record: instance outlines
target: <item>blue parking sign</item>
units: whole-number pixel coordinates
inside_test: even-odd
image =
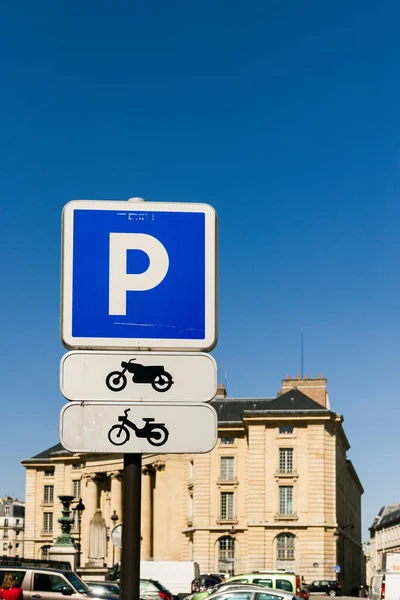
[[[169,349],[210,350],[215,346],[217,337],[216,308],[216,215],[214,209],[207,204],[97,201],[72,201],[65,206],[63,213],[62,341],[69,349]]]

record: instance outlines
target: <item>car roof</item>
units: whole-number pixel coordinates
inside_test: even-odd
[[[89,584],[104,585],[113,585],[117,586],[119,585],[115,582],[111,581],[101,581],[89,580],[85,580],[85,583]]]
[[[247,591],[250,592],[254,592],[261,591],[262,588],[265,593],[272,595],[276,595],[278,597],[293,598],[294,594],[293,593],[278,589],[265,588],[264,586],[256,586],[251,584],[249,585],[241,585],[237,591],[242,593]],[[221,595],[225,593],[225,591],[220,589],[211,594],[210,594],[208,598],[216,597],[217,595]]]
[[[229,582],[229,579],[233,579],[235,577],[252,577],[255,575],[291,575],[295,576],[295,574],[290,571],[253,571],[250,573],[239,573],[236,575],[232,575],[228,580]]]
[[[241,583],[235,582],[231,581],[233,582],[225,582],[220,584],[218,590],[219,592],[223,587],[223,589],[230,588],[236,588],[242,590],[243,588],[244,587],[249,588],[253,588],[256,590],[261,589],[265,590],[266,588],[264,585],[256,584]]]
[[[69,570],[50,568],[31,566],[18,566],[16,565],[6,566],[0,565],[0,571],[9,571],[13,570],[22,571],[20,570],[26,571],[31,570],[43,572],[57,573],[61,573],[65,575],[74,572]]]

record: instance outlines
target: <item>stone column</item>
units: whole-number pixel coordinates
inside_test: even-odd
[[[111,478],[111,491],[110,512],[110,521],[109,525],[111,533],[114,526],[120,524],[122,521],[122,475],[119,470],[107,472],[107,476]],[[120,548],[112,544],[110,536],[109,549],[109,558],[110,566],[120,561]],[[118,518],[114,523],[111,518],[114,512],[115,511]]]
[[[81,558],[81,565],[85,564],[88,558],[89,534],[89,527],[90,521],[94,515],[98,507],[99,498],[96,473],[88,473],[83,475],[83,476],[82,499],[85,509],[82,514],[81,529],[81,547],[82,551]]]
[[[152,479],[153,469],[149,468],[149,466],[144,466],[142,469],[142,493],[141,516],[141,560],[148,560],[152,558],[152,522],[153,518],[152,501]]]

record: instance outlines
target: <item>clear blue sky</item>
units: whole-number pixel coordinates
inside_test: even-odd
[[[400,500],[400,483],[397,472],[399,418],[398,379],[399,294],[400,82],[399,3],[395,0],[309,1],[175,2],[27,2],[2,2],[0,25],[0,117],[1,371],[1,419],[0,494],[25,495],[25,476],[20,461],[58,442],[58,417],[63,402],[58,383],[59,360],[64,351],[59,339],[60,216],[63,205],[71,199],[125,199],[138,195],[148,200],[209,202],[218,210],[220,226],[220,339],[215,353],[221,380],[227,371],[229,396],[275,396],[282,377],[300,371],[300,330],[305,329],[305,373],[327,376],[332,408],[345,416],[345,429],[352,446],[350,454],[364,486],[364,533],[382,504]]]

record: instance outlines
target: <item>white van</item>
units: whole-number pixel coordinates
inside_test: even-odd
[[[369,592],[369,600],[400,600],[400,573],[390,573],[386,572],[372,577]]]

